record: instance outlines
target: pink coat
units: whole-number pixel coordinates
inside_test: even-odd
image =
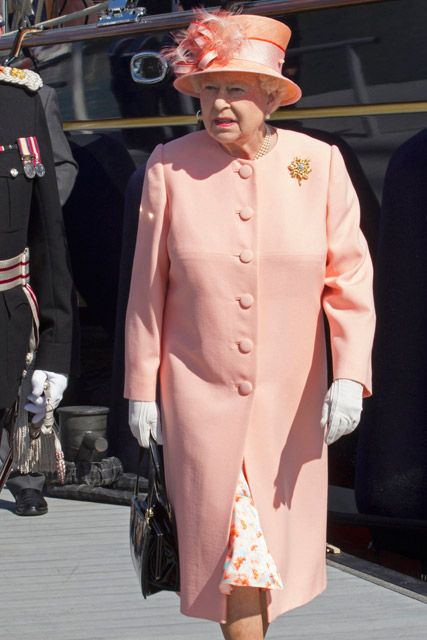
[[[227,597],[219,592],[226,552],[234,493],[243,459],[267,544],[284,581],[284,591],[268,592],[270,621],[285,611],[305,603],[325,589],[325,546],[327,483],[327,452],[320,423],[322,402],[327,388],[325,344],[322,304],[330,323],[334,376],[363,382],[366,396],[370,394],[371,377],[370,358],[374,327],[371,262],[365,240],[359,228],[359,204],[338,148],[296,132],[280,130],[277,146],[267,155],[255,161],[233,159],[205,132],[193,133],[155,149],[149,161],[145,179],[127,317],[125,397],[137,400],[154,400],[159,367],[165,444],[165,461],[168,492],[177,517],[181,570],[181,611],[187,615],[225,622]],[[296,156],[310,160],[312,172],[300,185],[287,168]]]

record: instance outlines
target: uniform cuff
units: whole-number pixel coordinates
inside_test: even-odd
[[[70,370],[71,354],[71,343],[40,343],[36,352],[35,368],[68,375]]]

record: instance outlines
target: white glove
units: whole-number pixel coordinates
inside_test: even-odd
[[[159,408],[156,402],[152,401],[137,401],[129,400],[129,423],[132,434],[137,439],[140,446],[145,448],[149,448],[149,442],[150,432],[154,439],[159,445],[163,445],[163,441]]]
[[[355,381],[346,379],[339,379],[334,381],[327,393],[326,393],[322,409],[321,426],[323,428],[327,427],[325,435],[325,442],[329,445],[335,442],[342,436],[350,433],[356,428],[360,421],[362,409],[363,385]]]
[[[33,373],[31,381],[32,385],[32,392],[27,397],[28,401],[24,408],[29,412],[34,413],[31,423],[37,423],[44,419],[46,412],[46,398],[44,392],[44,386],[46,382],[49,384],[49,390],[52,405],[54,409],[58,406],[62,399],[63,395],[68,383],[68,376],[63,374],[36,369]]]

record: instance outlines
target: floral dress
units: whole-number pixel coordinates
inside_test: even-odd
[[[228,548],[224,569],[223,578],[220,585],[220,591],[228,596],[232,592],[232,585],[254,587],[265,589],[283,589],[283,584],[274,561],[268,549],[260,524],[259,517],[252,498],[248,484],[243,471],[241,469],[236,491],[233,509]]]

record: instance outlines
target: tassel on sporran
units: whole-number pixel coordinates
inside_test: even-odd
[[[31,423],[31,415],[24,408],[28,396],[32,390],[31,380],[34,369],[34,353],[28,353],[27,357],[26,366],[22,379],[19,394],[15,427],[14,448],[14,465],[16,469],[25,474],[34,472],[45,473],[56,473],[60,484],[64,484],[65,474],[65,463],[54,417],[54,410],[51,400],[49,384],[45,382],[44,393],[46,400],[46,417],[37,424]]]

